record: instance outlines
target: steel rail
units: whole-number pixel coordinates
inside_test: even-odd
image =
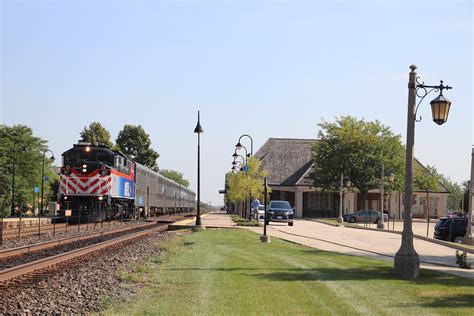
[[[141,224],[133,226],[122,227],[117,229],[109,230],[104,231],[96,233],[77,236],[68,237],[35,244],[13,248],[2,250],[0,252],[0,259],[23,254],[36,251],[52,248],[56,246],[63,245],[78,241],[91,239],[99,237],[106,236],[117,233],[133,229],[139,227],[148,227],[156,224],[154,221],[153,223]]]
[[[64,262],[79,258],[106,248],[134,239],[150,234],[157,231],[161,232],[167,230],[167,225],[153,224],[156,226],[146,230],[133,233],[129,235],[122,236],[78,249],[46,258],[20,265],[0,271],[0,283],[6,283],[16,278],[30,274],[40,270],[54,266]]]

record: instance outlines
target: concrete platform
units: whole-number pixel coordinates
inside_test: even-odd
[[[236,224],[234,223],[229,215],[223,212],[212,212],[201,215],[201,222],[205,228],[237,228]],[[186,219],[182,221],[169,225],[169,230],[187,229],[191,229],[195,228],[196,217],[191,217],[193,218]]]

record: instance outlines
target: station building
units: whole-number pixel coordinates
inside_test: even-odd
[[[337,217],[339,213],[339,191],[335,192],[325,191],[313,186],[312,181],[307,177],[313,168],[314,164],[311,153],[312,146],[318,140],[310,139],[269,138],[261,148],[253,155],[260,160],[262,168],[268,171],[268,183],[272,190],[271,199],[276,200],[288,200],[296,210],[296,217]],[[439,192],[429,192],[430,217],[440,217],[446,215],[449,191],[441,182]],[[403,194],[392,190],[391,194],[385,194],[384,209],[389,211],[391,215],[398,219],[403,219]],[[349,189],[344,188],[343,207],[344,213],[351,213],[358,210],[357,206],[361,204],[361,195],[353,188]],[[414,218],[427,218],[428,206],[426,202],[426,192],[414,192],[414,203],[412,210]],[[380,210],[380,190],[372,190],[366,195],[365,208],[372,210]],[[421,164],[415,159],[415,163]]]

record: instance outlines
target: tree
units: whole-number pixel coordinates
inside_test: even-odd
[[[108,146],[109,148],[113,148],[113,144],[110,139],[110,133],[98,122],[92,122],[88,127],[84,127],[83,131],[79,133],[81,137],[81,141],[85,142],[96,143],[101,143]]]
[[[119,133],[116,142],[117,148],[129,158],[158,172],[159,169],[156,161],[159,157],[159,153],[151,148],[151,141],[148,133],[146,133],[141,125],[136,126],[127,124]]]
[[[163,169],[164,170],[160,170],[159,173],[167,178],[172,180],[182,185],[187,188],[188,188],[190,184],[188,180],[184,178],[183,174],[177,171],[173,170]]]
[[[264,193],[264,178],[268,175],[267,171],[262,169],[260,160],[253,157],[250,157],[247,162],[248,170],[247,172],[241,171],[237,173],[231,173],[228,177],[227,200],[230,202],[239,202],[248,201],[254,197],[261,197]],[[271,190],[269,189],[267,193],[270,194]],[[250,212],[248,214],[250,217]]]
[[[463,207],[462,208],[463,212],[466,213],[470,213],[469,206],[469,195],[471,194],[469,188],[469,180],[465,180],[462,184],[462,194],[463,200],[461,203]]]
[[[315,186],[327,190],[338,190],[339,186],[341,173],[350,178],[353,185],[360,193],[362,197],[360,208],[365,208],[365,201],[367,192],[372,189],[378,189],[380,185],[381,167],[384,163],[385,170],[399,175],[403,174],[404,160],[404,149],[401,143],[400,136],[393,133],[390,128],[383,125],[378,121],[371,122],[349,116],[342,116],[335,119],[333,123],[323,121],[319,124],[320,130],[318,134],[319,140],[313,145],[312,154],[315,166],[308,176],[313,182]],[[396,182],[400,183],[400,177]]]
[[[427,165],[426,167],[419,164],[414,164],[414,176],[413,181],[414,191],[426,192],[426,197],[422,197],[421,204],[427,206],[427,210],[428,220],[429,222],[430,213],[429,192],[434,192],[439,191],[440,187],[440,183],[441,175],[437,171],[435,167]]]
[[[440,180],[442,180],[442,175],[439,174],[434,166],[427,165],[426,167],[419,164],[415,164],[414,169],[414,178],[413,183],[414,187],[414,191],[420,191],[424,192],[429,191],[439,191],[440,187]]]
[[[461,206],[462,202],[463,194],[463,190],[461,186],[457,183],[452,181],[449,177],[445,176],[441,176],[441,181],[446,188],[447,188],[449,192],[448,199],[448,209],[451,210],[462,210]]]
[[[46,145],[47,141],[33,135],[31,128],[23,125],[10,126],[0,125],[0,209],[6,217],[10,214],[11,204],[13,165],[15,168],[15,196],[14,203],[17,208],[24,209],[33,204],[33,191],[35,186],[40,187],[41,182],[42,158],[43,152],[48,149]],[[45,159],[45,174],[52,182],[58,176],[53,172],[50,159]],[[45,201],[50,194],[48,182],[45,182]]]

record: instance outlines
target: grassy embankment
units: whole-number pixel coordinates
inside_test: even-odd
[[[147,315],[162,314],[185,315],[197,314],[206,315],[266,314],[270,315],[285,314],[382,315],[386,314],[409,315],[474,315],[474,280],[423,270],[420,278],[413,282],[398,279],[392,275],[392,263],[373,259],[336,254],[289,243],[273,238],[271,244],[261,244],[257,235],[243,230],[208,230],[195,233],[184,233],[161,247],[167,255],[153,258],[147,267],[142,266],[137,269],[141,273],[124,276],[141,287],[139,295],[109,310],[106,314],[117,315]]]

